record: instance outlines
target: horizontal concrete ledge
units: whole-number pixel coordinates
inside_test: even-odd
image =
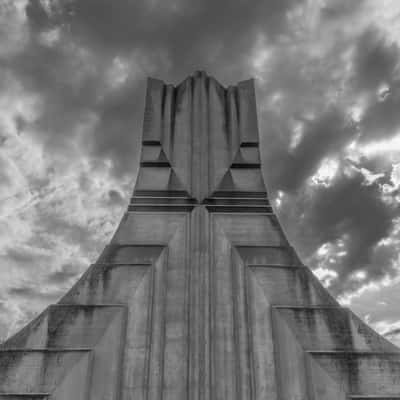
[[[152,209],[146,209],[138,210],[140,209],[137,209],[133,210],[127,210],[126,213],[128,215],[133,214],[150,215],[158,214],[161,215],[171,215],[172,212],[176,215],[187,215],[192,211],[190,210],[186,210],[182,211],[182,210],[161,209],[156,210],[156,209],[150,210]]]
[[[105,247],[108,249],[111,249],[125,247],[131,247],[129,248],[139,247],[137,248],[146,247],[152,248],[159,247],[166,247],[166,244],[164,243],[153,243],[149,244],[148,242],[144,243],[137,242],[129,243],[117,243],[113,242],[115,243],[111,243]]]
[[[140,201],[148,199],[163,200],[161,199],[175,200],[186,201],[190,201],[195,203],[198,201],[197,200],[191,197],[183,196],[169,195],[165,195],[170,192],[166,192],[162,191],[159,195],[151,195],[153,196],[147,195],[149,196],[141,195],[134,195],[131,197],[131,201],[135,199],[139,200]]]
[[[93,305],[90,303],[65,303],[68,306],[74,306],[81,307],[79,306],[86,307],[84,306],[90,307]],[[114,307],[119,307],[126,310],[129,308],[129,304],[127,303],[118,303],[114,305],[111,306]],[[100,308],[103,306],[100,304],[93,304],[95,308],[96,307]],[[110,307],[110,306],[105,303],[104,306],[105,308]],[[60,303],[61,307],[63,304],[63,303]]]
[[[158,140],[143,140],[142,143],[145,146],[161,146],[161,142]]]
[[[254,214],[273,215],[272,211],[269,211],[269,210],[265,208],[252,207],[244,207],[232,208],[232,206],[206,206],[207,210],[212,213],[236,214]]]
[[[257,147],[259,146],[259,142],[242,142],[240,145],[240,147]]]
[[[279,309],[297,309],[301,310],[305,309],[309,309],[314,310],[312,309],[317,309],[338,310],[336,309],[349,311],[349,309],[338,305],[287,305],[272,305],[272,308]]]
[[[215,211],[210,212],[210,214],[227,215],[252,215],[256,214],[261,216],[264,215],[270,217],[274,217],[275,215],[275,214],[267,212],[261,211],[263,212],[251,212],[247,210],[245,211],[239,211],[231,212],[219,210]]]
[[[261,164],[259,163],[233,163],[230,168],[235,169],[259,169],[261,166]]]
[[[301,269],[308,270],[308,267],[300,265],[294,265],[276,264],[269,264],[271,265],[265,264],[248,264],[247,267],[254,268],[277,268],[296,269]]]
[[[191,198],[191,196],[185,191],[181,191],[161,190],[135,190],[133,194],[134,197],[176,197]]]
[[[267,192],[264,191],[260,192],[248,192],[242,191],[244,192],[236,191],[217,191],[213,193],[210,197],[216,197],[221,198],[219,197],[249,198],[267,198]]]
[[[267,199],[256,199],[248,198],[244,200],[237,198],[217,198],[207,199],[200,203],[193,199],[189,199],[173,197],[174,198],[158,197],[160,198],[153,197],[151,198],[147,197],[139,198],[135,197],[129,205],[127,209],[127,213],[134,211],[152,211],[156,212],[161,211],[192,211],[194,207],[205,206],[209,212],[245,212],[252,213],[257,212],[273,215],[273,209],[269,204]]]
[[[134,208],[143,208],[148,207],[149,209],[162,207],[167,208],[171,207],[184,208],[189,208],[191,209],[198,204],[181,201],[180,202],[176,201],[171,202],[163,199],[163,201],[146,202],[144,201],[135,201],[135,202],[128,205],[128,211]]]
[[[2,352],[3,353],[9,353],[13,352],[18,353],[60,353],[74,352],[80,353],[87,352],[91,352],[92,350],[93,349],[84,347],[80,348],[16,348],[8,347],[10,348],[4,347],[6,348],[0,348],[0,356]]]
[[[50,396],[50,393],[10,393],[6,392],[8,393],[0,393],[0,399],[13,399],[17,398],[26,399],[33,399],[31,398],[39,399],[43,399]]]
[[[140,166],[145,168],[147,167],[166,168],[170,168],[171,166],[171,164],[169,162],[165,161],[161,162],[153,161],[142,161],[141,163],[140,161]]]
[[[95,265],[99,266],[108,267],[110,268],[123,266],[132,267],[151,267],[152,265],[152,263],[96,263]]]
[[[232,203],[232,202],[246,204],[269,204],[269,202],[267,198],[250,197],[225,197],[221,196],[219,197],[211,197],[207,198],[202,201],[202,204],[212,204],[218,202],[222,204],[226,204],[223,202],[227,202]]]
[[[245,244],[235,244],[236,247],[241,248],[253,248],[257,249],[270,248],[278,248],[285,249],[293,251],[293,247],[289,245],[285,244],[279,244],[275,245],[273,244],[269,245],[265,244],[266,245],[260,244],[262,245],[256,244],[257,245]]]
[[[130,205],[134,205],[138,204],[142,205],[165,204],[174,204],[183,205],[194,204],[198,204],[197,200],[192,198],[180,197],[171,196],[171,197],[164,196],[154,197],[156,196],[146,197],[142,196],[138,197],[135,196],[131,198]]]
[[[189,204],[187,205],[165,204],[135,204],[133,205],[129,205],[128,208],[128,213],[131,212],[145,211],[158,212],[160,211],[163,212],[167,211],[172,212],[178,211],[179,212],[188,212],[193,210],[194,206]]]
[[[231,207],[232,209],[239,208],[262,208],[268,210],[267,212],[272,212],[272,208],[268,201],[261,199],[252,199],[244,201],[240,199],[226,199],[222,200],[214,198],[215,199],[206,199],[201,205],[208,207]]]
[[[395,400],[400,399],[400,395],[386,395],[388,396],[382,395],[349,395],[348,398],[350,400],[365,400],[369,399],[380,400]]]
[[[273,213],[272,208],[270,205],[266,204],[247,204],[238,202],[233,204],[228,202],[224,203],[221,202],[217,203],[206,203],[200,204],[205,206],[208,208],[216,208],[214,209],[223,208],[235,210],[243,209],[244,210],[258,209],[263,211],[269,214]]]
[[[114,307],[119,308],[126,308],[129,306],[126,304],[120,303],[106,304],[108,303],[100,304],[90,304],[70,303],[58,303],[56,304],[52,304],[48,307],[51,308],[64,307],[83,308],[110,308]]]
[[[356,357],[359,356],[385,356],[396,355],[400,356],[400,348],[398,352],[394,351],[390,352],[384,351],[362,351],[364,350],[359,351],[337,350],[305,350],[307,354],[316,355],[333,355],[331,356],[340,355],[347,355]]]

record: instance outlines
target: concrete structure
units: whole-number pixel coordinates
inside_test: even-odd
[[[287,240],[269,203],[260,168],[259,142],[253,81],[247,81],[225,88],[201,71],[175,87],[154,79],[148,81],[143,134],[141,165],[132,199],[112,240],[100,257],[58,304],[52,306],[2,346],[0,352],[0,399],[113,400],[301,400],[400,399],[400,351],[368,327],[350,311],[340,307],[299,259]]]

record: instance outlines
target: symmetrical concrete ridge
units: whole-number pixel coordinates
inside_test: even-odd
[[[141,166],[131,202],[109,246],[59,303],[50,307],[0,348],[0,399],[113,400],[305,400],[400,399],[400,351],[368,327],[350,311],[339,306],[298,258],[288,242],[269,203],[260,168],[259,144],[253,81],[247,81],[225,88],[201,71],[175,87],[154,79],[148,81],[144,123]]]

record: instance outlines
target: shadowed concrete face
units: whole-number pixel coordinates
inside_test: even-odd
[[[131,202],[112,240],[97,260],[59,303],[50,307],[0,348],[0,398],[16,399],[167,400],[303,400],[316,399],[337,400],[377,398],[400,398],[400,354],[397,348],[378,335],[348,310],[340,307],[301,261],[287,240],[269,203],[261,172],[256,109],[253,82],[247,81],[225,88],[203,72],[198,72],[175,87],[154,79],[148,80],[140,169]]]

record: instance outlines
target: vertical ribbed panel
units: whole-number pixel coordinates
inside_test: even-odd
[[[183,191],[200,202],[219,191],[265,192],[265,186],[262,179],[259,160],[258,139],[254,85],[252,80],[244,81],[235,86],[224,87],[213,78],[199,71],[175,87],[156,79],[149,79],[146,98],[144,125],[142,162],[136,187],[136,191],[160,191],[169,192]],[[243,150],[244,158],[240,150],[241,146],[253,146],[250,150]]]
[[[254,80],[246,80],[238,84],[238,94],[239,116],[240,139],[240,143],[258,143],[258,128],[254,84]]]
[[[149,142],[153,141],[160,142],[161,140],[162,131],[163,107],[164,83],[158,79],[149,78],[147,88],[145,110],[144,116],[143,133],[143,142]]]

